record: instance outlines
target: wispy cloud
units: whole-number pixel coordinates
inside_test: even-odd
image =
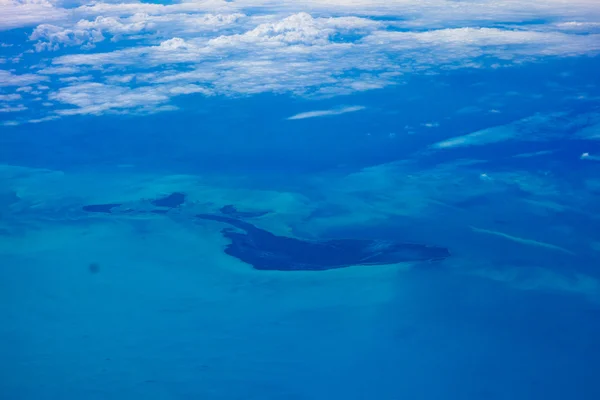
[[[471,226],[471,228],[474,232],[487,234],[499,237],[507,240],[526,245],[533,246],[542,247],[548,249],[557,251],[572,255],[575,254],[571,251],[559,246],[535,240],[513,236],[502,232],[480,228],[478,228]]]
[[[547,155],[551,155],[555,153],[555,150],[543,150],[541,151],[517,154],[511,157],[515,158],[529,158],[543,156]]]
[[[287,119],[289,120],[295,120],[311,118],[329,116],[339,115],[358,111],[366,109],[362,106],[349,106],[347,107],[339,108],[335,109],[323,110],[318,110],[307,112],[300,113],[292,116]]]
[[[591,153],[585,152],[587,153],[583,153],[580,157],[580,159],[584,160],[595,161],[600,161],[600,156],[589,154]]]
[[[480,146],[513,140],[536,142],[551,140],[563,136],[565,132],[573,130],[578,132],[575,137],[590,139],[594,139],[600,125],[600,113],[561,113],[537,114],[507,124],[484,129],[460,136],[453,137],[433,144],[429,147],[437,150],[473,146]],[[519,157],[533,156],[532,154],[526,154]],[[540,155],[546,153],[538,153],[533,155]]]
[[[26,108],[24,105],[20,105],[10,106],[0,105],[0,113],[12,113],[19,112],[27,110],[27,106]]]
[[[578,137],[583,139],[590,140],[600,140],[600,118],[597,118],[596,123],[591,124],[584,129],[583,129],[578,133]]]
[[[12,101],[19,100],[23,97],[22,96],[16,93],[12,94],[0,94],[0,101],[3,102],[7,102]]]
[[[124,109],[149,109],[166,102],[169,98],[166,94],[158,92],[151,87],[143,87],[134,89],[118,86],[107,85],[95,82],[90,82],[69,86],[62,88],[57,92],[50,95],[49,99],[63,103],[73,105],[77,107],[72,109],[63,109],[56,112],[61,115],[92,114],[98,115],[110,111],[116,111]]]
[[[0,87],[15,86],[21,86],[36,83],[47,80],[47,77],[41,75],[35,74],[22,74],[20,75],[11,73],[10,71],[0,69]]]

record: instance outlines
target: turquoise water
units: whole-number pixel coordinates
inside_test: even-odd
[[[11,16],[0,20],[0,150],[0,399],[83,399],[384,399],[600,399],[600,156],[599,59],[595,52],[597,9],[583,0],[566,10],[550,0],[542,9],[469,1],[477,14],[438,1],[439,11],[414,2],[340,6],[318,0],[300,5],[228,2],[171,4],[137,15],[146,25],[132,25],[133,11],[105,7],[87,11],[69,3],[47,3],[43,9],[20,2],[0,4]],[[96,17],[112,18],[129,28],[97,25],[103,41],[79,20],[94,21]],[[435,32],[462,27],[492,27],[496,31]],[[182,201],[168,206],[158,200],[177,192]],[[38,27],[45,23],[66,34],[53,36]],[[385,36],[402,33],[430,32],[432,36]],[[205,20],[207,13],[232,20]],[[528,37],[514,39],[515,30]]]

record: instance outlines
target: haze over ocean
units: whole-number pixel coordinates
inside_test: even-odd
[[[600,396],[600,7],[597,0],[301,0],[202,0],[164,1],[0,0],[0,358],[0,400],[51,400],[205,400],[402,400],[597,400]]]

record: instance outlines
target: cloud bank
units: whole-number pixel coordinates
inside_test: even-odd
[[[459,2],[447,0],[307,0],[300,2],[283,2],[267,0],[192,0],[163,4],[123,1],[90,3],[58,0],[0,0],[0,31],[21,28],[28,32],[23,41],[15,44],[24,53],[2,59],[0,82],[3,95],[15,94],[18,87],[46,81],[48,91],[31,90],[22,99],[34,120],[67,115],[170,110],[173,97],[187,95],[245,96],[268,92],[313,97],[330,97],[396,85],[408,76],[447,69],[505,67],[548,58],[596,55],[600,50],[600,10],[595,0],[546,0],[516,1],[468,0]],[[479,134],[438,145],[453,146],[484,139],[488,134]],[[32,101],[53,101],[60,109],[30,107]],[[26,122],[25,116],[14,121]]]

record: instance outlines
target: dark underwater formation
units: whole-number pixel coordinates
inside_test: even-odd
[[[311,241],[276,235],[246,222],[241,218],[255,218],[265,215],[269,211],[238,211],[232,204],[220,208],[220,214],[195,214],[192,218],[223,223],[230,226],[220,232],[232,242],[224,249],[227,254],[253,266],[256,270],[303,271],[321,271],[359,265],[380,265],[410,262],[440,261],[450,256],[448,249],[442,247],[400,242],[364,239],[339,239]],[[185,203],[185,195],[181,193],[174,193],[168,196],[149,202],[159,208],[148,211],[137,211],[131,208],[126,208],[123,203],[115,203],[82,206],[83,211],[94,213],[123,214],[148,213],[165,214]]]

